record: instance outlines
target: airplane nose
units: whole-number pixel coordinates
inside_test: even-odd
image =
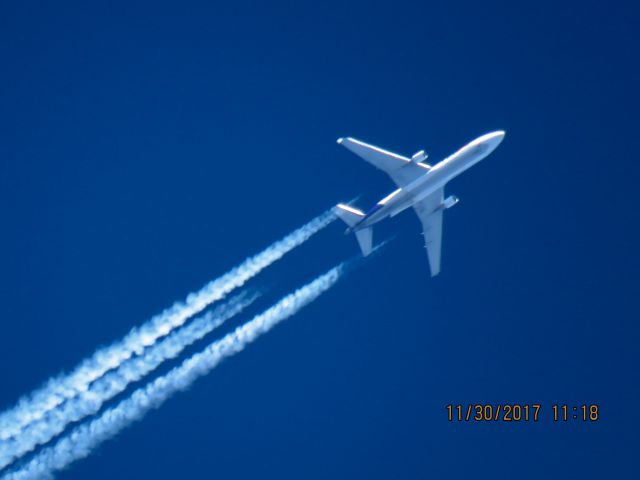
[[[483,152],[482,158],[494,151],[502,141],[505,135],[505,132],[501,130],[492,132],[486,134],[473,141],[471,145],[475,145],[476,148]]]
[[[506,132],[502,130],[497,130],[499,131],[492,132],[492,134],[491,135],[493,140],[500,142],[502,141],[506,133]]]
[[[486,142],[490,145],[491,151],[495,149],[501,143],[504,138],[506,132],[502,130],[499,130],[486,135]]]

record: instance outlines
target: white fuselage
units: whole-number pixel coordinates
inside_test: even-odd
[[[359,230],[370,226],[390,216],[394,216],[418,202],[444,186],[448,182],[487,156],[497,147],[504,137],[504,132],[498,131],[486,134],[474,140],[451,155],[430,168],[425,168],[425,174],[408,184],[396,190],[375,205],[358,224],[354,226],[354,230]]]

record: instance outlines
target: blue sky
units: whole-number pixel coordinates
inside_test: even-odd
[[[638,314],[638,169],[636,28],[637,8],[629,2],[396,2],[315,3],[113,2],[106,6],[76,2],[0,6],[0,215],[0,298],[4,307],[0,341],[0,406],[8,406],[53,374],[72,368],[79,360],[337,202],[359,196],[364,209],[394,188],[387,177],[334,143],[345,134],[407,155],[423,148],[437,160],[482,133],[503,128],[508,135],[495,153],[446,187],[462,201],[445,215],[442,274],[431,280],[417,220],[410,211],[376,228],[375,239],[395,238],[385,250],[312,305],[62,475],[66,478],[394,478],[601,478],[638,476]],[[252,282],[253,287],[268,287],[268,294],[238,323],[358,250],[337,222]],[[446,403],[541,403],[548,413],[553,403],[600,404],[602,420],[594,424],[541,422],[516,424],[449,423],[446,419]]]

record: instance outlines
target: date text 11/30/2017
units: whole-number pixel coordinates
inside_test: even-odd
[[[566,404],[555,404],[546,408],[539,404],[474,404],[446,404],[447,421],[472,422],[508,422],[531,421],[536,422],[543,418],[549,418],[556,422],[580,421],[585,422],[594,422],[599,420],[600,416],[599,406],[595,404],[570,405]]]

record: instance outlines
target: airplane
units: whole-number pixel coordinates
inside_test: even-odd
[[[444,186],[451,180],[493,152],[504,138],[506,132],[499,130],[480,136],[440,162],[432,166],[426,163],[427,155],[424,150],[419,151],[410,158],[405,157],[349,137],[339,138],[337,142],[376,167],[387,173],[399,188],[381,200],[366,213],[342,203],[334,207],[334,213],[348,225],[345,235],[354,232],[364,257],[372,252],[372,226],[385,218],[395,216],[410,207],[414,208],[422,224],[425,243],[432,277],[440,273],[443,212],[458,203],[459,198],[455,196],[444,197]]]

